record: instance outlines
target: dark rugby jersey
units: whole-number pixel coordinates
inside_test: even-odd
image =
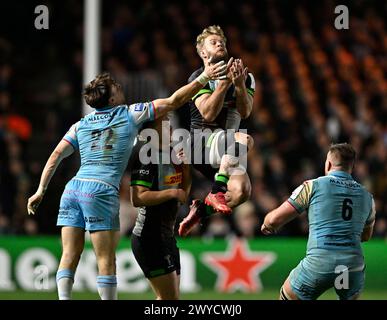
[[[138,208],[138,214],[133,232],[136,235],[140,237],[165,238],[174,237],[174,229],[178,208],[177,200],[170,200],[158,205],[142,207]],[[132,168],[131,181],[132,186],[136,185],[146,187],[153,191],[159,191],[169,189],[175,189],[182,188],[183,178],[183,165],[163,164],[161,162],[162,153],[159,151],[159,164],[149,164],[145,165],[141,163],[138,154],[133,162]]]
[[[195,100],[203,94],[210,94],[214,92],[219,83],[219,80],[210,80],[205,87],[204,87],[189,101],[191,116],[191,123],[190,128],[191,132],[195,129],[202,129],[207,128],[214,129],[218,128],[225,129],[234,129],[238,131],[241,119],[240,115],[236,108],[236,104],[235,89],[234,85],[231,85],[226,94],[223,107],[215,120],[211,122],[205,122],[203,118],[195,104]],[[249,72],[245,84],[249,95],[253,96],[255,91],[255,81],[254,76]],[[188,83],[192,82],[195,79],[203,72],[204,68],[202,67],[194,72],[189,78]]]

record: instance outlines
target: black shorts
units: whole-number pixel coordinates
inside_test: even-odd
[[[179,275],[181,270],[180,261],[179,250],[177,246],[175,238],[159,239],[144,237],[140,237],[132,234],[131,238],[132,250],[136,259],[146,278],[152,278],[170,273],[174,271]]]
[[[213,181],[215,176],[219,169],[223,155],[228,154],[238,157],[240,152],[243,152],[243,149],[240,149],[240,144],[235,142],[235,130],[225,130],[218,128],[215,130],[191,131],[190,141],[191,145],[191,162],[194,168],[203,174],[209,180]]]
[[[215,174],[220,170],[212,167],[211,165],[207,164],[194,164],[193,167],[209,180],[213,182],[215,178]]]

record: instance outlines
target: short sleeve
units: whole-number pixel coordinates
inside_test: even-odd
[[[375,220],[376,215],[376,211],[375,202],[372,196],[371,197],[371,209],[368,217],[366,221],[366,225],[368,225],[372,224]]]
[[[146,187],[150,189],[153,185],[154,177],[155,177],[155,173],[153,169],[153,165],[149,164],[145,165],[140,162],[138,158],[137,158],[132,167],[131,174],[131,186],[141,186]]]
[[[248,75],[245,83],[247,91],[250,96],[254,96],[255,90],[255,79],[252,73],[248,73]]]
[[[153,102],[140,102],[142,103],[137,103],[130,105],[129,104],[128,111],[130,115],[131,115],[134,120],[135,124],[139,126],[148,121],[153,121],[155,118],[155,108]]]
[[[73,124],[66,134],[64,135],[63,140],[64,140],[72,145],[75,150],[79,149],[78,139],[77,137],[77,133],[79,125],[79,122]]]
[[[308,180],[294,190],[292,194],[287,201],[296,209],[298,213],[301,213],[309,207],[311,197],[313,188],[313,184],[314,180]]]

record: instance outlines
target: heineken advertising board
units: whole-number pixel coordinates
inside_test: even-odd
[[[238,290],[246,292],[261,292],[266,289],[278,289],[291,271],[305,255],[306,239],[276,238],[261,238],[247,241],[235,239],[206,241],[193,239],[178,239],[181,257],[181,292],[200,292],[203,288],[221,292],[234,292]],[[16,290],[35,291],[43,290],[50,291],[56,291],[55,277],[61,253],[61,246],[59,237],[8,237],[2,236],[0,240],[0,291],[12,291]],[[117,252],[118,291],[123,292],[144,292],[149,290],[149,286],[136,262],[130,247],[130,239],[121,239]],[[387,290],[387,242],[380,240],[372,240],[363,245],[366,262],[366,287],[372,289]],[[96,291],[96,281],[97,271],[95,258],[91,243],[87,241],[76,273],[74,291]]]

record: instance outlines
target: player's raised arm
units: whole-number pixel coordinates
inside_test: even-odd
[[[188,84],[180,88],[171,95],[170,97],[162,99],[157,99],[153,101],[155,109],[155,118],[158,118],[165,115],[165,114],[178,108],[187,102],[204,86],[205,86],[210,79],[217,79],[221,77],[225,74],[227,70],[227,66],[223,60],[213,65],[207,65],[204,70],[195,80]]]
[[[201,95],[195,99],[195,104],[204,120],[208,122],[214,121],[219,114],[223,107],[224,101],[226,94],[232,83],[230,79],[226,76],[220,77],[221,80],[215,90],[211,93],[205,93]],[[230,69],[233,64],[233,58],[231,58],[227,65],[227,70],[230,74]]]
[[[245,68],[241,59],[236,59],[231,68],[231,78],[233,83],[235,87],[236,103],[236,107],[241,116],[242,120],[243,119],[247,118],[251,113],[253,105],[253,99],[252,95],[248,91],[246,85],[246,80],[249,76],[251,78],[249,82],[254,88],[255,86],[254,81],[251,74],[248,75],[247,68]]]
[[[56,170],[58,166],[62,160],[70,155],[74,152],[74,147],[68,142],[62,139],[61,141],[54,150],[50,156],[44,168],[41,176],[40,183],[38,189],[34,195],[29,198],[27,208],[29,214],[35,214],[37,208],[42,200],[49,183]]]

